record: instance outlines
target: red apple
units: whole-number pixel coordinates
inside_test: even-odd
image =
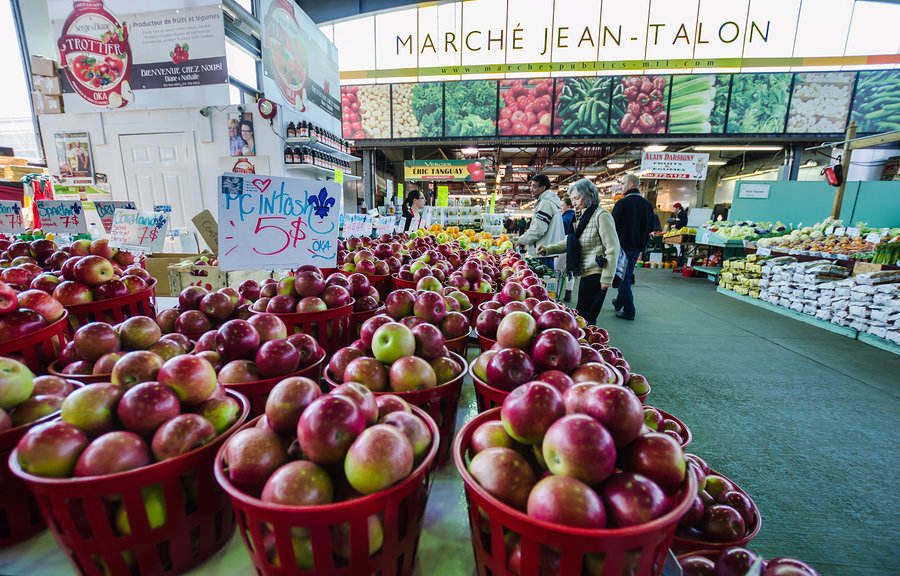
[[[378,412],[377,403],[374,395],[370,389],[357,382],[347,382],[338,386],[331,391],[331,394],[342,395],[347,397],[355,403],[365,418],[367,425],[374,424],[378,418]]]
[[[235,308],[235,304],[229,296],[220,292],[214,292],[204,295],[201,299],[199,305],[199,310],[211,318],[219,320],[225,320],[231,316]]]
[[[665,434],[651,432],[638,437],[628,446],[624,461],[624,467],[626,471],[638,473],[648,477],[664,489],[673,490],[681,486],[685,480],[686,464],[682,449],[678,442]]]
[[[391,366],[389,373],[390,388],[395,392],[403,392],[433,388],[437,383],[436,376],[430,364],[421,358],[414,356],[405,356],[395,361]]]
[[[349,291],[344,287],[332,284],[325,287],[321,295],[321,298],[329,309],[341,307],[351,304],[352,298]]]
[[[650,479],[639,474],[629,473],[618,473],[609,478],[602,487],[602,496],[610,525],[616,527],[625,527],[649,522],[661,516],[667,511],[666,496],[660,487]]]
[[[570,372],[578,366],[581,360],[581,350],[578,342],[572,334],[564,330],[556,328],[551,328],[543,331],[536,338],[532,351],[532,355],[536,368],[540,370],[559,370],[565,372]]]
[[[146,466],[151,462],[150,455],[146,442],[134,433],[125,431],[112,431],[101,436],[92,441],[79,456],[74,469],[74,477],[98,476],[112,474]]]
[[[207,419],[198,414],[189,413],[176,416],[163,423],[154,433],[151,445],[152,451],[156,460],[161,461],[169,459],[191,451],[212,441],[216,436],[215,428]]]
[[[615,441],[616,446],[622,447],[628,445],[639,436],[644,423],[643,411],[641,403],[633,393],[621,386],[606,384],[602,385],[589,385],[581,402],[577,405],[573,405],[569,412],[583,413],[589,415],[603,425],[610,433]]]
[[[334,353],[328,365],[328,373],[338,382],[343,382],[346,368],[352,360],[364,356],[364,352],[350,347],[345,347]],[[414,342],[413,349],[414,351]]]
[[[167,386],[173,390],[181,402],[187,404],[198,404],[210,397],[215,390],[217,381],[215,371],[210,363],[204,359],[189,355],[181,355],[166,361],[160,369],[157,378],[159,383]]]
[[[314,401],[304,410],[298,421],[297,436],[303,453],[307,459],[321,465],[331,465],[342,461],[353,442],[366,426],[365,417],[354,402],[345,396],[328,394]]]
[[[621,374],[615,368],[604,362],[590,362],[581,365],[572,373],[572,377],[575,382],[593,382],[603,384],[614,384],[621,385]]]
[[[547,467],[553,474],[572,477],[591,485],[597,485],[607,478],[615,469],[616,449],[612,437],[604,426],[589,416],[581,414],[570,414],[555,421],[545,433],[542,443],[542,454]]]
[[[75,347],[79,355],[86,360],[93,362],[105,354],[120,350],[120,343],[119,336],[113,327],[106,323],[102,322],[91,322],[79,328],[75,333],[73,339],[75,343]]]
[[[197,310],[202,299],[207,293],[205,289],[199,286],[189,286],[184,288],[179,295],[179,307],[181,311],[193,310]]]
[[[211,324],[207,316],[198,310],[193,309],[182,312],[174,322],[174,329],[178,332],[189,336],[195,336],[200,335],[210,330]]]
[[[162,337],[162,332],[155,320],[145,316],[135,316],[129,318],[122,322],[119,328],[120,337],[122,346],[127,350],[136,350],[147,349],[158,341]]]
[[[506,315],[498,325],[496,339],[499,345],[504,348],[516,348],[525,349],[529,347],[536,331],[536,322],[528,312],[515,311]]]
[[[396,320],[413,315],[413,308],[415,299],[414,293],[406,290],[395,290],[387,295],[385,299],[385,310],[387,314]]]
[[[259,334],[260,340],[263,343],[271,340],[286,339],[288,335],[286,326],[282,320],[274,314],[269,313],[253,314],[247,321],[256,329]]]
[[[88,303],[93,301],[93,294],[88,286],[72,281],[66,280],[57,285],[53,293],[54,298],[65,306],[70,306]]]
[[[345,474],[350,485],[357,491],[363,494],[371,494],[386,489],[409,475],[412,470],[414,458],[413,448],[407,437],[397,427],[379,424],[363,431],[348,450],[344,465]]]
[[[4,282],[0,282],[0,315],[5,315],[17,309],[18,305],[16,289]]]
[[[266,400],[265,412],[269,425],[278,433],[290,436],[296,434],[298,421],[304,410],[315,400],[321,396],[321,392],[315,381],[304,377],[292,377],[281,380],[270,392]]]
[[[59,319],[64,314],[64,308],[62,304],[46,292],[38,289],[27,290],[18,294],[18,304],[20,308],[30,309],[40,314],[49,324]]]
[[[525,510],[529,495],[536,482],[534,473],[525,458],[513,449],[502,447],[490,447],[479,452],[473,457],[468,466],[468,471],[485,491],[505,503],[520,510]]]
[[[498,327],[504,316],[499,311],[489,308],[481,311],[476,319],[476,328],[480,336],[491,339],[495,339]]]
[[[542,521],[582,528],[598,529],[606,527],[606,514],[600,497],[586,484],[573,477],[553,475],[541,479],[532,489],[527,500],[527,515]]]
[[[508,434],[514,439],[525,444],[536,444],[540,443],[546,432],[555,421],[565,414],[565,407],[560,393],[553,387],[543,382],[533,381],[516,388],[504,399],[501,409],[501,420]],[[492,362],[497,359],[496,355]]]
[[[238,291],[241,296],[249,300],[254,301],[258,299],[260,295],[260,285],[255,280],[249,279],[242,282],[238,287]]]
[[[388,374],[383,364],[374,358],[362,356],[354,359],[347,364],[342,381],[345,382],[357,382],[362,384],[369,389],[380,393],[388,389]]]
[[[74,277],[77,281],[90,287],[94,287],[113,279],[114,273],[113,267],[109,260],[103,257],[97,255],[83,256],[76,262],[73,268]]]
[[[435,324],[439,324],[447,314],[446,303],[442,295],[436,292],[427,291],[423,291],[416,294],[413,308],[415,316],[427,322]]]
[[[286,339],[267,341],[261,345],[256,353],[255,359],[258,370],[261,376],[267,379],[290,374],[298,369],[300,358],[299,351]]]
[[[216,339],[216,347],[221,357],[226,361],[238,359],[246,359],[254,357],[260,344],[260,336],[256,329],[248,321],[236,319],[228,321],[218,328]]]
[[[534,375],[534,368],[530,357],[523,351],[517,348],[505,348],[490,356],[485,369],[486,383],[493,387],[503,390],[511,390],[531,380]]]
[[[287,456],[283,443],[276,433],[270,430],[261,428],[249,428],[237,432],[228,442],[225,447],[224,460],[227,465],[227,474],[230,481],[240,488],[255,494],[261,490],[272,473],[286,462]]]
[[[115,419],[115,410],[123,391],[120,387],[110,383],[97,383],[78,388],[66,397],[61,407],[61,419],[76,426],[90,436],[95,436],[105,433],[113,428]]]
[[[171,389],[156,382],[146,382],[137,385],[126,391],[119,402],[117,412],[120,421],[124,427],[130,431],[143,436],[151,436],[161,424],[180,414],[181,406],[177,397]]]
[[[94,287],[93,292],[94,300],[107,300],[124,296],[128,294],[128,290],[124,283],[118,279],[114,278]]]
[[[108,239],[98,239],[91,242],[90,249],[90,254],[98,256],[108,260],[112,259],[118,251],[117,249],[110,247]]]
[[[382,394],[377,396],[376,397],[376,403],[378,407],[379,421],[387,415],[394,412],[399,411],[411,413],[411,409],[408,403],[398,396],[391,394]]]
[[[412,333],[415,339],[416,347],[415,351],[416,355],[429,360],[440,356],[444,346],[444,337],[440,330],[431,324],[423,323],[416,326],[412,329]]]
[[[261,380],[261,376],[254,361],[240,359],[242,360],[233,360],[227,363],[219,369],[218,380],[220,384],[239,384],[258,381]]]
[[[475,454],[488,448],[495,447],[515,448],[517,444],[507,433],[502,423],[498,420],[491,420],[483,423],[473,432],[471,442],[471,453]]]

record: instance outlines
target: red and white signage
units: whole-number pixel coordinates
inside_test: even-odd
[[[707,153],[654,152],[644,151],[642,156],[641,167],[641,178],[646,179],[700,180],[706,180],[709,157]]]

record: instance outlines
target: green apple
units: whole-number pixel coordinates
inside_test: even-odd
[[[161,484],[154,484],[154,485],[143,487],[141,490],[147,516],[151,530],[158,528],[166,523],[166,509],[162,486]],[[115,526],[120,535],[127,535],[131,534],[130,524],[125,507],[124,502],[119,504],[115,517]]]
[[[9,409],[27,400],[32,395],[34,375],[23,363],[9,358],[0,357],[0,408]]]
[[[389,364],[402,357],[411,356],[415,353],[415,338],[411,330],[403,324],[396,322],[389,322],[379,327],[373,335],[371,346],[376,359],[384,363]]]

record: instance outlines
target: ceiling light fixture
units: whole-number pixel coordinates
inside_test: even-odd
[[[701,151],[779,151],[783,149],[783,146],[777,145],[753,145],[743,146],[711,145],[699,145],[694,146],[694,150]]]
[[[473,147],[467,147],[461,149],[461,153],[465,155],[474,155],[478,154],[479,150],[477,148]]]
[[[648,145],[643,148],[644,151],[649,152],[661,152],[667,150],[668,146],[666,145],[656,144],[654,145]]]
[[[727,162],[723,160],[712,160],[708,162],[708,166],[722,166],[727,164]]]
[[[609,169],[617,169],[622,168],[626,165],[622,162],[612,161],[611,162],[607,162],[606,167]]]

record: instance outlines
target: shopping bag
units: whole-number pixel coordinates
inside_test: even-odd
[[[612,286],[617,289],[624,279],[625,274],[627,266],[627,257],[624,250],[620,250],[618,254],[618,260],[617,258],[615,277],[614,277]]]

